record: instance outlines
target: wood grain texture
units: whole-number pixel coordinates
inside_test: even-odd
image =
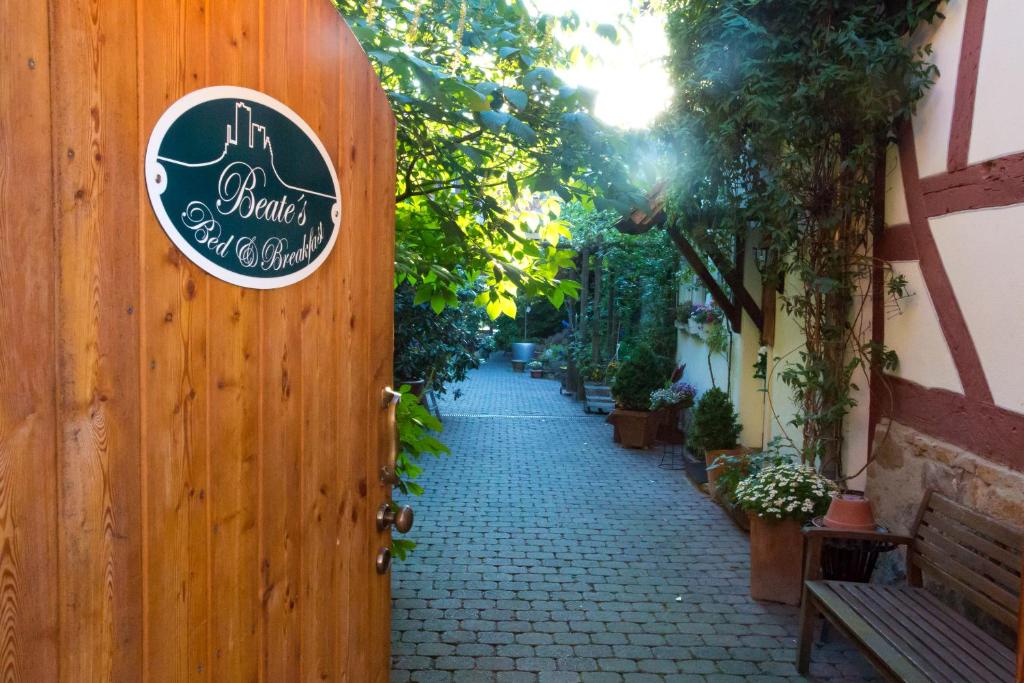
[[[0,333],[0,535],[0,679],[7,681],[387,681],[390,615],[389,580],[373,571],[374,555],[389,539],[374,526],[373,512],[391,493],[376,476],[390,449],[388,413],[380,409],[381,390],[390,383],[394,202],[394,119],[367,59],[329,0],[135,0],[52,0],[48,3],[0,3]],[[146,194],[141,162],[151,129],[171,102],[206,85],[235,85],[263,90],[298,112],[316,131],[340,172],[344,220],[335,250],[316,274],[289,288],[259,292],[228,285],[197,268],[171,244],[156,220]]]
[[[51,2],[52,93],[61,104],[52,109],[53,130],[57,269],[57,345],[60,514],[60,669],[62,679],[95,681],[137,679],[141,673],[141,588],[136,579],[141,573],[140,481],[137,457],[139,438],[139,348],[131,341],[138,337],[138,230],[114,230],[139,204],[137,173],[130,161],[138,150],[136,34],[120,27],[134,25],[134,7],[124,3],[91,5],[65,0]]]
[[[0,678],[4,681],[55,681],[58,665],[57,460],[56,382],[54,359],[55,310],[52,162],[50,110],[50,53],[47,4],[28,2],[1,2],[0,7],[0,340],[0,490]]]

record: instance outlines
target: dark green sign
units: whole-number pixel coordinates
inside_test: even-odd
[[[159,120],[151,136],[146,159],[146,177],[150,198],[160,223],[170,238],[191,260],[211,274],[236,285],[262,289],[282,287],[306,278],[324,262],[335,244],[340,227],[341,205],[338,177],[328,153],[312,129],[290,108],[263,93],[238,87],[220,86],[195,91],[174,103]]]

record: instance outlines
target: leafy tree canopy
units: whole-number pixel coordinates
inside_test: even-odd
[[[625,211],[638,202],[623,165],[625,142],[592,117],[593,93],[565,85],[555,71],[584,56],[580,48],[569,48],[557,36],[580,28],[576,15],[556,16],[533,13],[522,0],[337,0],[338,6],[369,55],[394,106],[398,128],[397,280],[416,287],[416,303],[429,302],[436,312],[457,303],[459,286],[482,279],[486,289],[476,301],[493,317],[516,314],[516,294],[546,295],[557,308],[579,285],[558,275],[572,264],[572,255],[563,241],[570,233],[558,217],[561,200],[576,200]],[[617,28],[603,25],[599,33],[614,41]]]

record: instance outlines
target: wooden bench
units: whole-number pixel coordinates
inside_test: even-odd
[[[845,532],[822,528],[805,528],[807,559],[796,668],[805,675],[809,669],[814,627],[820,613],[851,639],[888,681],[940,681],[980,683],[1014,682],[1016,659],[1014,651],[939,600],[921,586],[923,574],[963,597],[965,601],[1007,628],[1009,632],[1018,632],[1021,591],[1021,531],[974,512],[933,491],[927,492],[910,536],[868,532]],[[906,545],[908,586],[891,586],[820,580],[822,544],[828,538],[882,541]]]

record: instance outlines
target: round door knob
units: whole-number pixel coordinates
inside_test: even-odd
[[[376,518],[378,531],[383,531],[392,526],[400,533],[407,533],[413,527],[414,521],[414,510],[409,506],[403,506],[396,511],[391,504],[385,503],[378,510]]]
[[[392,555],[390,549],[386,548],[381,548],[378,553],[376,559],[376,572],[381,575],[385,574],[389,571],[392,561]]]

